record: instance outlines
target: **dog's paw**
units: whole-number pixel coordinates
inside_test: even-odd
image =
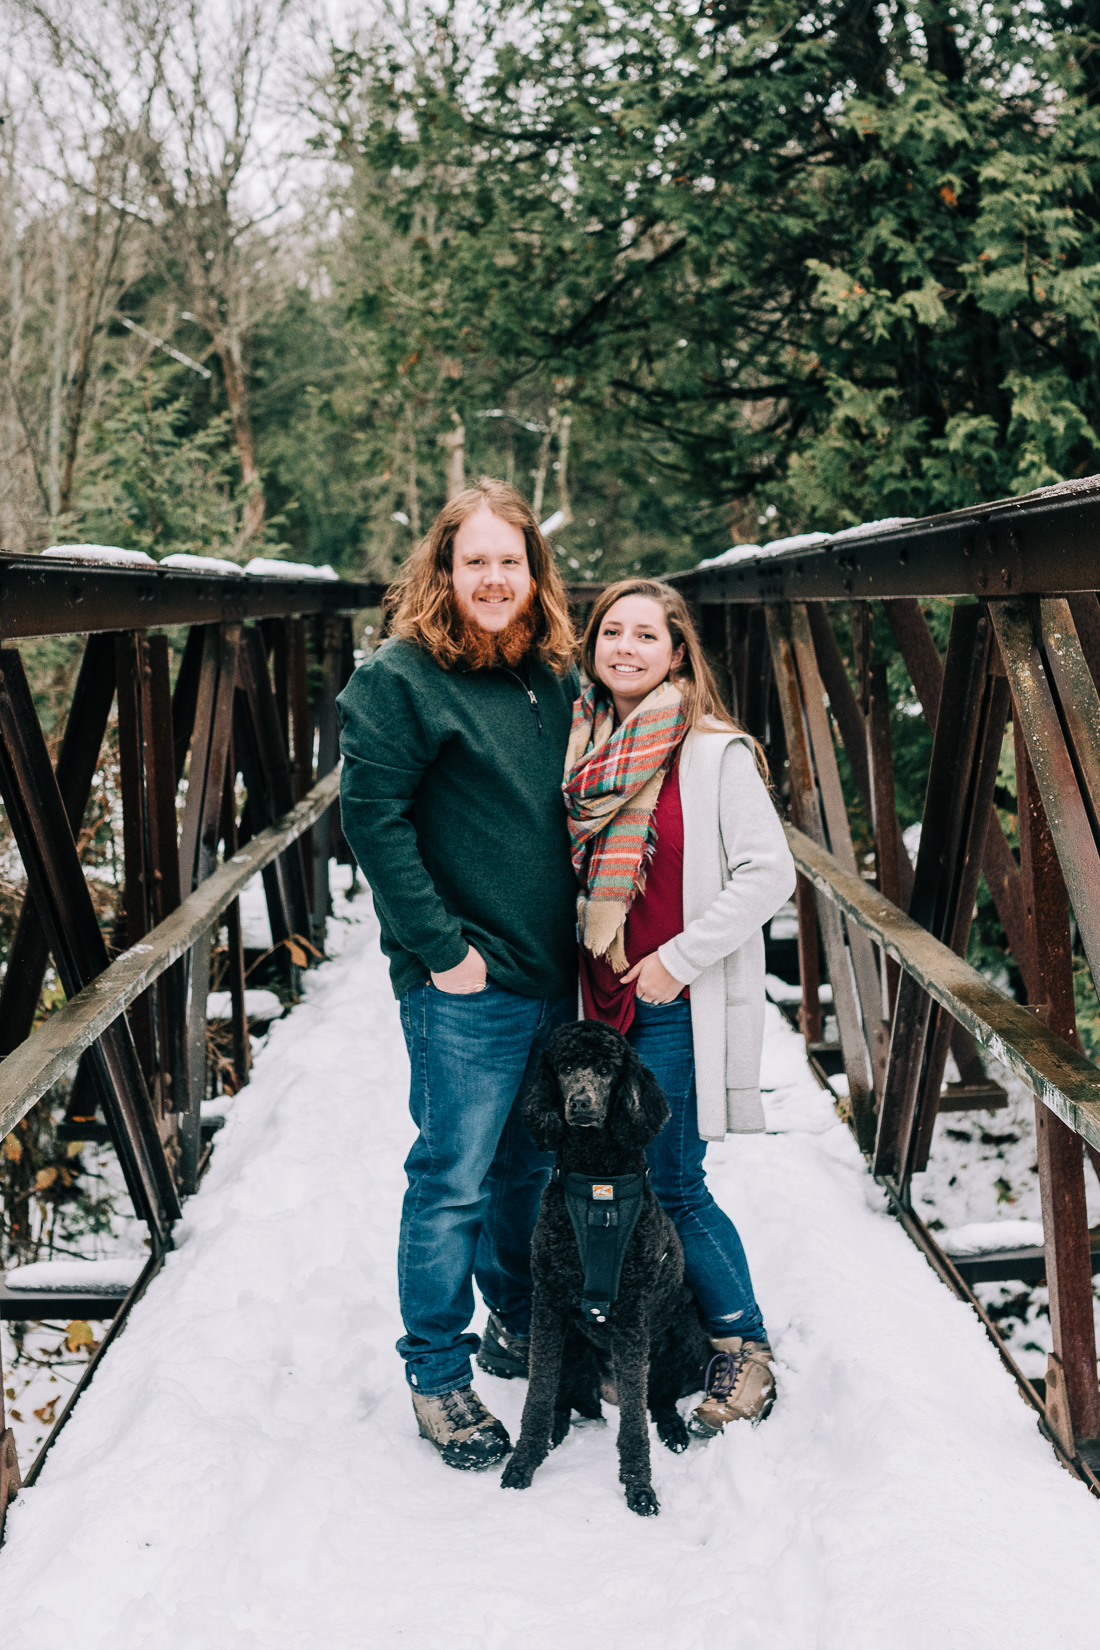
[[[571,1410],[556,1410],[554,1413],[550,1438],[550,1449],[557,1448],[568,1434],[571,1424]]]
[[[690,1436],[687,1426],[678,1412],[673,1411],[655,1418],[656,1430],[661,1441],[671,1452],[680,1453],[687,1449],[690,1441]]]
[[[514,1454],[502,1474],[501,1486],[506,1488],[525,1489],[530,1486],[535,1468],[520,1461],[518,1455]]]
[[[653,1516],[659,1514],[659,1502],[651,1486],[647,1484],[627,1483],[625,1489],[627,1503],[631,1510],[641,1516]]]

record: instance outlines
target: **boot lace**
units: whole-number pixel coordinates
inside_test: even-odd
[[[733,1392],[741,1361],[740,1355],[722,1351],[715,1354],[707,1365],[705,1383],[707,1396],[717,1398],[720,1402],[730,1398]]]
[[[470,1388],[444,1393],[441,1398],[443,1410],[448,1421],[455,1430],[480,1426],[488,1419],[488,1414],[483,1405]]]

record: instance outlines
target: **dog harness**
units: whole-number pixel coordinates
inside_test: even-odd
[[[555,1168],[551,1179],[562,1186],[566,1206],[575,1234],[584,1274],[581,1313],[586,1320],[605,1323],[617,1298],[624,1256],[641,1211],[648,1178],[648,1169],[644,1173],[596,1179],[577,1173],[562,1174]]]

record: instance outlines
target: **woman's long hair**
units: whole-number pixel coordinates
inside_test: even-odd
[[[685,735],[707,722],[716,722],[738,733],[747,732],[732,716],[723,703],[712,672],[704,654],[686,602],[678,591],[659,580],[644,578],[621,580],[607,587],[593,605],[581,646],[581,666],[588,679],[598,684],[595,660],[596,643],[600,628],[610,609],[624,597],[637,596],[655,601],[662,609],[674,651],[683,646],[683,657],[671,676],[682,695]],[[753,738],[754,759],[761,774],[770,785],[766,761],[759,743]]]
[[[442,668],[452,669],[462,656],[462,619],[452,598],[453,544],[461,523],[484,506],[499,518],[522,529],[529,567],[535,587],[533,600],[536,613],[534,645],[542,661],[559,675],[565,674],[575,659],[576,644],[564,587],[552,553],[526,500],[513,486],[485,476],[444,505],[425,538],[416,547],[387,594],[386,603],[390,618],[390,633],[420,645]]]

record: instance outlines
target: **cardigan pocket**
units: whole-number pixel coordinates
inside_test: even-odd
[[[759,1082],[759,1051],[755,1034],[754,1015],[750,1003],[726,1005],[726,1089],[755,1089]]]

